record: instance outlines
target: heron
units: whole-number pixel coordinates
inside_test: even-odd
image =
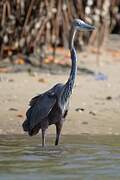
[[[91,31],[95,29],[95,27],[94,26],[87,23],[80,19],[74,19],[71,25],[69,41],[69,48],[71,56],[71,69],[69,77],[66,83],[65,84],[59,83],[57,84],[47,91],[32,98],[30,102],[30,106],[26,113],[26,119],[22,124],[24,132],[25,131],[27,131],[30,136],[36,135],[41,129],[42,135],[42,145],[44,148],[45,142],[45,134],[48,127],[49,126],[54,124],[56,127],[56,134],[55,145],[58,145],[64,121],[68,113],[69,103],[70,97],[72,93],[74,85],[77,72],[77,56],[76,51],[74,45],[74,41],[75,35],[78,30],[80,30],[85,31],[83,30]]]

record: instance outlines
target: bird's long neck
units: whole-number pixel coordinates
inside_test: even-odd
[[[72,91],[74,84],[77,72],[77,57],[76,52],[74,48],[73,47],[70,51],[71,55],[72,65],[71,66],[71,70],[68,80],[65,85],[67,91],[68,90],[71,94],[72,92]]]
[[[76,31],[72,26],[70,33],[70,36],[69,47],[71,55],[71,62],[72,60],[71,70],[68,80],[65,85],[62,93],[61,98],[62,103],[64,103],[69,98],[72,93],[72,91],[74,84],[77,71],[77,57],[76,52],[74,46],[74,39]]]
[[[70,52],[74,47],[74,40],[76,32],[75,28],[72,26],[70,30],[70,35],[69,42],[69,46]]]

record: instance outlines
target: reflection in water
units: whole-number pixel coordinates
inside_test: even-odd
[[[59,180],[63,180],[67,178],[70,180],[79,180],[83,179],[88,180],[107,180],[120,179],[120,136],[89,136],[85,135],[83,136],[63,136],[61,144],[57,147],[53,146],[54,138],[48,139],[47,146],[44,148],[41,147],[40,137],[16,136],[0,136],[0,179],[5,180],[22,180],[20,179],[29,180]]]

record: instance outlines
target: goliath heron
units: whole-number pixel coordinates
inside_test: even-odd
[[[23,128],[25,132],[26,130],[30,136],[36,135],[39,131],[41,128],[42,134],[42,146],[46,145],[45,144],[45,132],[49,125],[55,124],[56,128],[56,136],[55,145],[58,145],[62,127],[63,123],[68,111],[69,101],[71,95],[75,80],[77,69],[77,57],[76,52],[74,46],[74,38],[77,30],[86,30],[90,31],[94,29],[95,27],[86,23],[83,21],[79,19],[75,19],[72,23],[71,30],[70,29],[69,49],[70,50],[72,63],[70,75],[67,82],[64,84],[57,84],[49,90],[31,99],[30,103],[30,107],[26,113],[26,117],[27,117],[23,124]]]

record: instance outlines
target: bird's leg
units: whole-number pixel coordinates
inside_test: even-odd
[[[45,145],[45,134],[46,130],[48,127],[48,122],[47,118],[45,119],[44,120],[41,124],[42,138],[42,147],[46,146]]]
[[[58,145],[59,141],[60,135],[62,128],[63,123],[61,122],[60,122],[56,124],[56,136],[55,145]]]
[[[45,145],[45,129],[42,129],[42,147],[46,146]]]

